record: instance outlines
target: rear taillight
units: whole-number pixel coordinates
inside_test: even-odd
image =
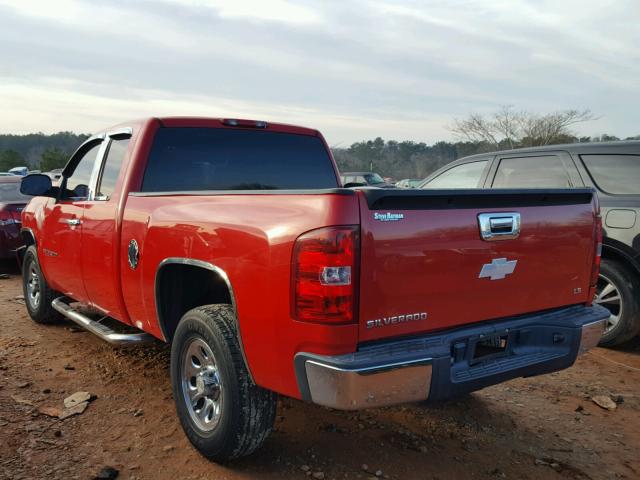
[[[292,266],[292,314],[297,320],[324,323],[349,323],[355,321],[357,266],[357,256],[359,244],[358,226],[338,226],[314,230],[300,236],[294,245]]]
[[[594,260],[592,270],[591,280],[590,285],[595,286],[597,282],[599,274],[601,258],[602,248],[603,232],[602,223],[602,219],[600,215],[597,215],[595,225],[595,247]]]
[[[596,287],[599,275],[601,259],[603,235],[602,218],[598,213],[595,218],[595,247],[590,282],[589,301],[591,301],[595,296]]]

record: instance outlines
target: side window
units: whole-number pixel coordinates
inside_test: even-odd
[[[640,155],[618,155],[596,154],[591,154],[587,155],[581,155],[581,158],[598,188],[605,192],[612,194],[640,194]]]
[[[584,183],[574,161],[570,158],[563,158],[563,163],[566,170],[569,176],[570,182],[573,187],[583,187]]]
[[[126,139],[115,139],[111,140],[105,162],[104,162],[97,190],[96,197],[101,200],[108,200],[112,196],[115,186],[124,158],[126,155],[130,139]]]
[[[72,174],[67,178],[65,198],[86,199],[89,193],[89,185],[92,173],[98,153],[102,143],[98,143],[88,150],[77,164]]]
[[[560,157],[556,155],[549,155],[545,156],[532,156],[516,158],[505,158],[501,159],[492,185],[493,188],[566,188],[572,186],[567,172]]]
[[[422,187],[428,189],[444,189],[453,188],[457,189],[472,188],[478,188],[482,174],[487,164],[487,160],[468,163],[456,166],[444,172]]]

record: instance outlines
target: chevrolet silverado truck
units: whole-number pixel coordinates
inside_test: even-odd
[[[36,323],[51,323],[64,316],[115,345],[138,344],[157,339],[171,344],[171,380],[177,413],[187,437],[203,455],[220,462],[251,453],[263,443],[273,428],[278,393],[336,409],[349,410],[411,402],[443,400],[511,379],[547,373],[570,367],[579,355],[599,342],[609,311],[592,303],[598,277],[602,230],[596,195],[591,189],[497,190],[410,190],[342,187],[335,163],[321,134],[317,130],[251,120],[170,117],[125,123],[92,136],[72,155],[55,187],[47,175],[26,176],[21,191],[34,197],[22,213],[22,256],[24,292],[28,313]]]

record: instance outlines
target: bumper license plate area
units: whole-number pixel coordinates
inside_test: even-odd
[[[472,365],[489,359],[502,357],[510,354],[510,348],[511,344],[510,337],[511,336],[507,333],[479,337],[472,346],[472,354],[469,363]]]

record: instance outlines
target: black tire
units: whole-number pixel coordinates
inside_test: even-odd
[[[234,310],[228,305],[208,305],[192,309],[183,316],[173,338],[171,352],[171,380],[178,417],[187,436],[196,449],[206,457],[217,462],[226,462],[252,453],[263,444],[273,429],[277,403],[277,395],[254,384],[250,377],[242,355],[237,335]],[[220,403],[216,426],[210,431],[203,430],[197,422],[205,422],[188,404],[187,380],[192,385],[191,394],[196,390],[200,394],[203,382],[198,383],[197,378],[205,369],[201,366],[199,372],[191,376],[185,363],[189,357],[193,345],[200,349],[203,341],[213,354],[213,361],[220,388],[210,397],[203,397],[209,402],[217,393]],[[204,365],[209,357],[202,349],[205,362],[200,361],[193,364]],[[201,412],[206,407],[200,407]]]
[[[50,288],[40,268],[36,247],[32,245],[27,248],[22,262],[23,291],[26,308],[30,316],[36,323],[45,324],[57,322],[61,320],[62,316],[52,308],[51,302],[61,294]],[[37,302],[33,294],[34,290],[30,287],[30,282],[38,291]]]
[[[617,314],[620,318],[614,326],[608,326],[599,343],[600,346],[609,347],[619,345],[630,340],[640,332],[640,283],[636,275],[622,263],[614,260],[602,258],[598,291],[602,291],[602,286],[608,282],[612,284],[619,293],[620,300],[619,304],[612,302],[606,302],[606,297],[596,302],[609,309],[613,315]]]

